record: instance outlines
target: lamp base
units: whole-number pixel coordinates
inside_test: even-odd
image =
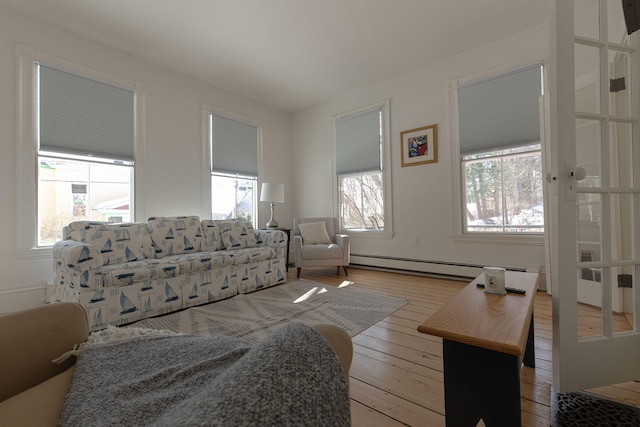
[[[279,226],[278,222],[277,222],[274,220],[270,220],[270,221],[266,223],[266,228],[278,228]]]
[[[270,220],[266,223],[266,227],[269,228],[276,228],[280,225],[278,223],[274,218],[274,205],[276,205],[272,202],[270,205],[271,209],[271,216]]]

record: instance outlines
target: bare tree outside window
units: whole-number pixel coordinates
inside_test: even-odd
[[[341,215],[343,219],[343,228],[357,230],[384,230],[384,210],[383,187],[383,179],[382,172],[375,172],[356,176],[338,177],[339,192],[341,199],[340,204],[342,211]]]

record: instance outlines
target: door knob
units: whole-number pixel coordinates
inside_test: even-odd
[[[577,181],[579,181],[583,180],[586,176],[586,171],[583,167],[579,166],[575,166],[569,173],[569,176],[573,178]]]

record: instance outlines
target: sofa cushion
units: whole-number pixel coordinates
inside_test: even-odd
[[[155,250],[155,257],[160,258],[170,255],[201,252],[203,250],[204,238],[200,221],[199,216],[179,216],[177,217],[155,217],[149,218],[149,225],[151,229],[151,236]]]
[[[105,265],[102,269],[102,277],[104,286],[124,286],[139,282],[162,278],[173,277],[181,273],[177,263],[170,259],[149,259],[144,260],[114,265]]]
[[[151,238],[147,224],[143,223],[130,223],[114,224],[83,221],[70,223],[68,230],[69,239],[90,244],[100,252],[102,256],[103,265],[112,265],[152,258],[154,254]]]
[[[262,247],[244,248],[235,250],[231,252],[235,261],[234,260],[235,265],[248,263],[270,259],[275,259],[277,254],[277,248],[272,246],[260,246]]]
[[[257,246],[257,241],[255,235],[255,230],[250,222],[243,220],[229,220],[227,221],[220,221],[219,224],[221,229],[222,239],[227,250],[239,249],[244,248],[248,248]]]
[[[75,234],[86,230],[92,226],[99,225],[108,224],[107,222],[101,221],[93,221],[86,220],[82,221],[76,221],[72,222],[66,226],[63,227],[62,232],[62,236],[63,240],[78,240],[71,237],[71,234],[74,233]]]
[[[234,255],[228,251],[216,251],[214,252],[201,252],[190,254],[184,254],[165,257],[163,260],[170,260],[178,265],[180,274],[183,274],[200,271],[205,271],[225,266],[233,265],[234,261]]]
[[[203,249],[206,251],[216,251],[225,249],[225,245],[222,239],[222,235],[219,220],[202,220],[201,224],[204,236],[204,245]]]

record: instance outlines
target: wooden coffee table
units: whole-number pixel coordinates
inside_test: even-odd
[[[445,400],[445,417],[447,426],[475,426],[481,418],[487,426],[521,426],[520,387],[520,369],[523,362],[526,366],[535,367],[533,304],[538,284],[538,274],[506,271],[505,282],[507,287],[523,289],[526,293],[522,295],[509,293],[503,296],[487,294],[476,285],[483,282],[483,275],[479,276],[418,327],[418,332],[443,337],[443,353]]]

